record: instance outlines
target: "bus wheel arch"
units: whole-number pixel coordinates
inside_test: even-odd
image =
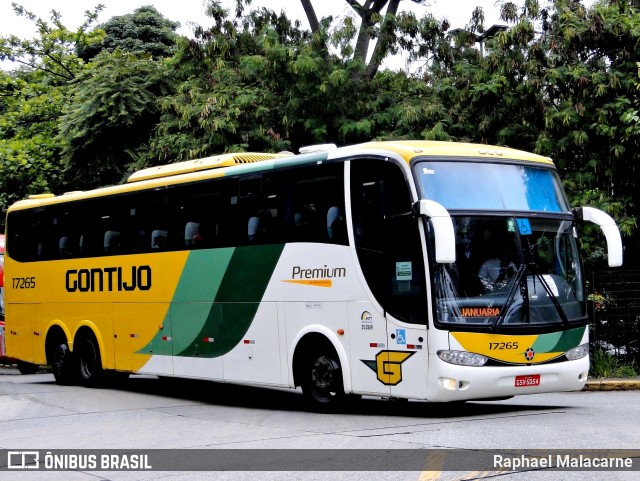
[[[301,387],[306,398],[315,408],[327,408],[340,403],[345,400],[344,365],[333,343],[324,334],[314,332],[303,335],[295,347],[292,361],[294,384]]]
[[[82,326],[76,333],[74,340],[74,353],[77,359],[79,379],[82,384],[88,387],[93,387],[99,385],[103,378],[104,372],[100,345],[94,332],[89,326]]]
[[[74,384],[77,380],[77,359],[70,349],[67,336],[63,329],[58,325],[54,325],[48,330],[45,342],[45,352],[47,363],[51,366],[54,377],[58,383],[63,385]]]

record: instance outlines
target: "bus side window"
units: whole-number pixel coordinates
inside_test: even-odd
[[[346,240],[346,228],[343,217],[341,213],[340,208],[336,206],[333,206],[328,209],[327,214],[327,233],[328,237],[331,241],[338,242],[342,242]]]
[[[104,239],[104,252],[107,254],[112,254],[120,252],[120,231],[114,231],[110,230],[105,232]]]
[[[72,238],[68,236],[62,236],[59,240],[59,256],[62,258],[68,258],[76,256],[76,249],[74,248]]]
[[[167,244],[168,231],[166,230],[157,229],[152,231],[151,236],[151,250],[166,250]]]
[[[200,223],[198,222],[188,221],[185,226],[185,232],[184,236],[185,246],[194,247],[203,242],[203,238],[200,232]]]

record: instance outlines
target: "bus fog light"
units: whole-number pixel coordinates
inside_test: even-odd
[[[565,357],[571,361],[575,360],[580,359],[588,355],[589,351],[589,347],[588,342],[577,347],[565,352]]]
[[[488,361],[488,358],[482,355],[464,351],[442,350],[437,352],[438,357],[444,361],[452,364],[477,367],[482,366]]]
[[[448,390],[456,390],[457,386],[457,382],[455,379],[447,378],[440,378],[438,379],[443,388],[444,388]]]

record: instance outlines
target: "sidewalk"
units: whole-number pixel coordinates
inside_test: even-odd
[[[593,379],[589,378],[582,391],[621,391],[640,390],[640,378],[607,378]]]

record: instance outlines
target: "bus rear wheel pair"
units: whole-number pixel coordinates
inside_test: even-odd
[[[87,332],[79,335],[74,344],[75,350],[71,352],[65,338],[56,337],[47,346],[47,358],[52,370],[54,377],[59,384],[70,385],[79,383],[88,387],[98,386],[104,377],[99,346],[94,334]]]

